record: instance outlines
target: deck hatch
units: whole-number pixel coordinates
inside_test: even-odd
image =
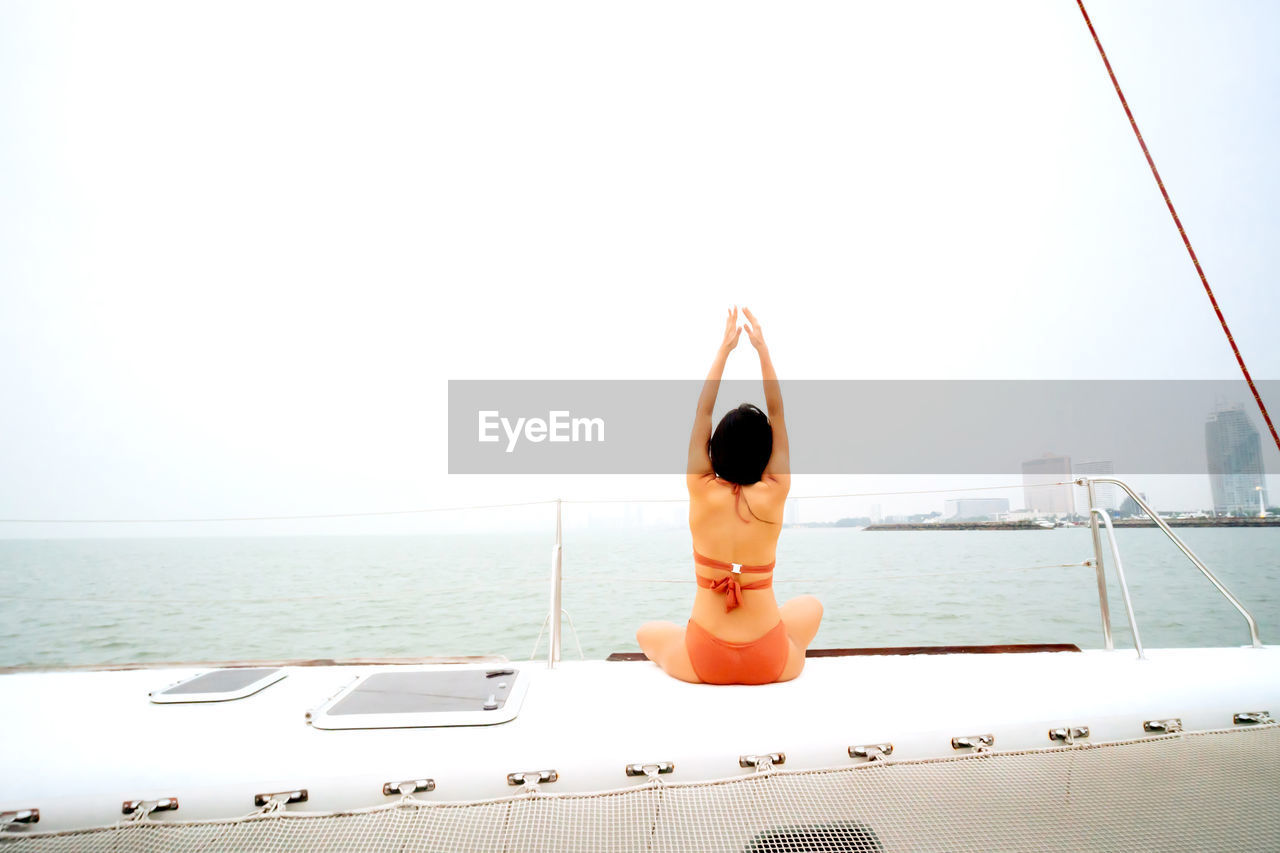
[[[528,677],[513,669],[452,667],[375,672],[362,676],[307,716],[313,726],[324,729],[410,727],[464,725],[485,725],[510,721],[518,713]]]
[[[236,668],[212,670],[178,682],[162,690],[151,692],[150,697],[153,703],[219,702],[247,697],[284,678],[286,674],[283,668],[270,667],[266,668]]]

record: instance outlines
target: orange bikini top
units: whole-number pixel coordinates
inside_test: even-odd
[[[701,565],[715,569],[728,570],[732,573],[715,579],[695,573],[698,585],[726,595],[726,613],[740,606],[742,590],[766,589],[772,587],[772,575],[752,583],[742,584],[739,579],[739,573],[744,572],[758,573],[772,572],[776,564],[776,560],[764,566],[748,566],[718,561],[698,554],[695,549],[694,554],[695,565]]]

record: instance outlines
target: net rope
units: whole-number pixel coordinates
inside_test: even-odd
[[[386,805],[334,813],[309,813],[284,808],[227,820],[180,822],[167,817],[122,822],[108,827],[53,833],[2,833],[4,853],[59,851],[304,851],[598,851],[606,853],[625,851],[856,851],[860,853],[964,853],[968,851],[1273,851],[1280,847],[1280,813],[1273,796],[1280,783],[1280,727],[1274,724],[1149,737],[1126,741],[904,761],[876,761],[835,768],[790,771],[777,768],[709,782],[672,783],[653,776],[636,786],[597,793],[555,794],[542,787],[506,798],[469,802],[428,801],[405,795]]]

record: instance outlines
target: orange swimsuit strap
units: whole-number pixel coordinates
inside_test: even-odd
[[[735,515],[744,523],[750,523],[750,519],[741,515],[740,504],[742,496],[741,488],[739,484],[733,483],[731,487],[735,498]]]
[[[726,613],[741,605],[741,591],[764,589],[772,587],[772,575],[752,583],[742,584],[739,579],[739,572],[761,573],[772,572],[776,564],[776,560],[761,566],[748,566],[718,561],[699,554],[694,550],[695,565],[700,564],[710,568],[731,571],[728,575],[718,578],[711,578],[695,573],[698,585],[703,588],[711,589],[726,596]]]

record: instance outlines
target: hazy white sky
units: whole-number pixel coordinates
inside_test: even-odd
[[[681,495],[680,477],[585,479],[448,477],[444,429],[446,380],[464,378],[699,378],[707,369],[726,304],[747,303],[761,317],[782,378],[1235,378],[1237,368],[1073,3],[584,2],[415,4],[6,2],[0,18],[0,517],[152,517],[360,511],[555,496]],[[1280,214],[1280,6],[1272,2],[1093,2],[1090,13],[1254,375],[1280,379],[1276,276]],[[362,522],[216,528],[216,532],[352,532],[426,529],[426,519]],[[794,493],[919,487],[918,481],[798,478]],[[1169,483],[1162,504],[1207,504],[1207,486]],[[885,512],[941,508],[940,498],[881,500]],[[751,350],[740,349],[726,376],[753,376]],[[0,535],[51,535],[54,529],[7,525]],[[132,527],[131,534],[212,529]],[[832,509],[862,514],[870,501]]]

